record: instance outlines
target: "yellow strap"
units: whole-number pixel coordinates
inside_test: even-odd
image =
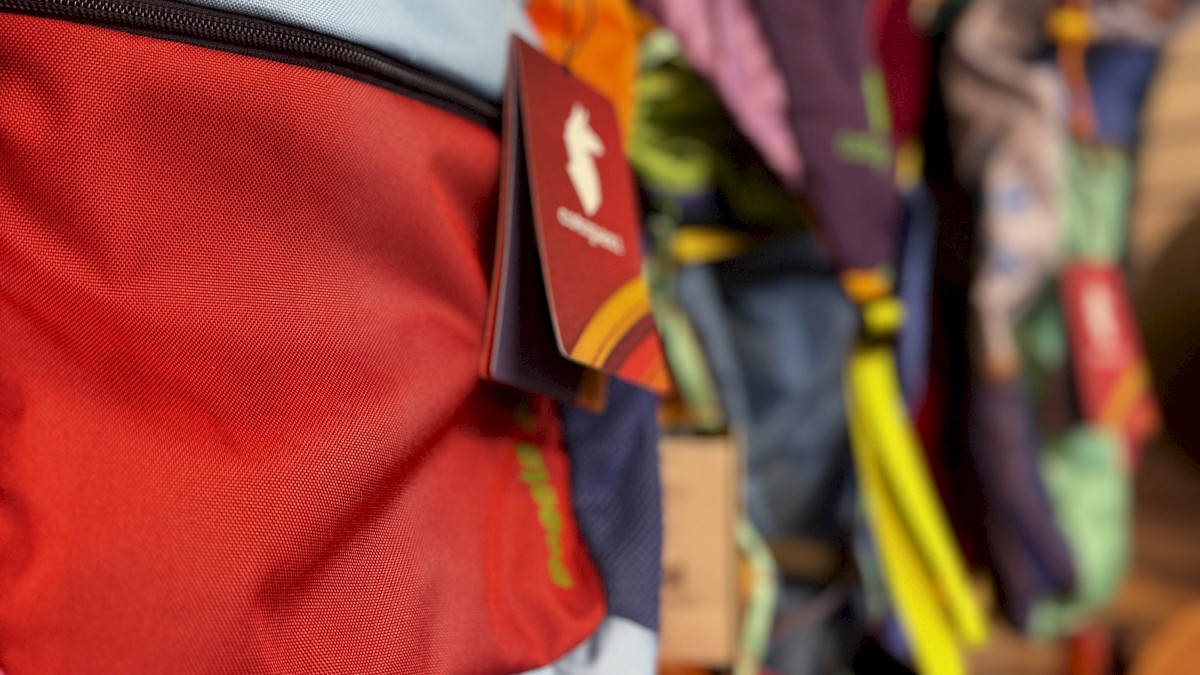
[[[887,346],[862,344],[857,347],[851,359],[848,383],[853,393],[861,430],[871,441],[868,446],[875,449],[882,474],[917,548],[938,588],[937,596],[945,603],[952,622],[967,645],[979,645],[986,639],[986,621],[973,596],[965,565],[943,509],[901,396],[891,349]]]
[[[921,182],[924,163],[924,152],[921,140],[910,138],[901,143],[897,150],[895,157],[895,181],[900,190],[905,193],[913,192]]]
[[[761,239],[747,234],[719,227],[702,225],[685,225],[677,229],[672,235],[670,241],[671,256],[677,261],[686,265],[711,263],[736,258],[759,243]]]
[[[871,302],[862,307],[862,314],[863,326],[868,334],[878,336],[888,336],[895,335],[902,325],[905,317],[905,309],[902,301],[898,298],[891,297]]]
[[[939,602],[935,584],[931,580],[884,479],[872,435],[865,428],[863,416],[852,392],[847,389],[848,413],[854,459],[867,514],[880,560],[881,569],[892,600],[893,608],[911,648],[916,669],[921,675],[965,675],[966,671],[963,656],[958,648],[950,625]]]

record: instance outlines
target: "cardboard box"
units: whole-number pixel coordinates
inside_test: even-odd
[[[734,530],[739,507],[738,491],[740,463],[737,445],[727,437],[666,436],[662,441],[660,453],[664,494],[664,574],[661,617],[661,658],[664,663],[698,665],[716,668],[729,668],[736,659],[739,617],[737,554]]]

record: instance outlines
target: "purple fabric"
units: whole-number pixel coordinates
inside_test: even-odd
[[[699,4],[692,0],[643,0],[640,4],[678,37],[690,66],[712,84],[741,131],[754,145],[765,161],[790,191],[799,192],[803,185],[803,165],[798,144],[788,122],[789,101],[785,84],[756,17],[745,0],[714,0]]]
[[[891,148],[887,129],[869,129],[862,75],[872,66],[866,31],[865,0],[752,0],[789,92],[792,105],[790,117],[805,163],[805,182],[808,197],[834,248],[833,253],[844,268],[868,268],[890,263],[894,258],[901,207],[893,181],[890,158],[875,167],[852,159],[837,149],[842,140],[859,139]]]
[[[1058,527],[1052,506],[1041,479],[1038,463],[1040,448],[1035,419],[1020,379],[1004,381],[981,379],[977,382],[970,422],[973,437],[969,446],[982,482],[988,545],[997,576],[1002,603],[1011,622],[1018,627],[1024,627],[1032,603],[1044,594],[1069,594],[1076,585],[1075,566],[1067,543]]]

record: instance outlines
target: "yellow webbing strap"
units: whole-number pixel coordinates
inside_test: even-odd
[[[911,645],[918,672],[924,675],[957,675],[966,671],[961,646],[977,646],[986,639],[987,622],[973,595],[965,565],[929,471],[900,392],[892,346],[879,338],[893,334],[904,318],[902,305],[884,292],[885,280],[859,271],[842,279],[850,296],[861,302],[865,334],[853,351],[847,368],[846,395],[854,458],[870,520],[878,542],[880,562],[894,607]]]
[[[965,664],[932,582],[883,477],[872,435],[864,428],[863,417],[848,390],[849,421],[854,459],[867,516],[870,521],[881,568],[894,611],[910,646],[916,671],[922,675],[965,675]]]
[[[762,238],[721,227],[705,225],[683,225],[672,234],[669,245],[672,257],[681,264],[689,265],[713,263],[736,258],[760,243]]]
[[[937,585],[937,596],[944,602],[953,625],[966,643],[973,645],[982,643],[986,636],[986,622],[976,603],[964,562],[955,540],[900,394],[891,347],[866,343],[856,348],[850,363],[849,386],[852,398],[851,415],[857,417],[860,428],[869,440],[866,447],[874,449],[879,467],[906,527],[910,532],[923,561]]]

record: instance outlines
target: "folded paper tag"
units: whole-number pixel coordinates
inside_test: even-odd
[[[509,83],[505,98],[500,212],[482,368],[485,378],[577,403],[595,402],[606,373],[663,394],[670,384],[651,312],[648,287],[643,276],[639,221],[632,178],[622,150],[617,122],[609,102],[523,41],[514,37]]]

